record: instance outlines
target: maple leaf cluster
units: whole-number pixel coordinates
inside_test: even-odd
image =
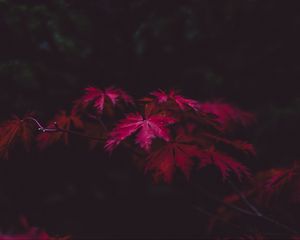
[[[133,98],[124,91],[122,89],[111,87],[104,89],[103,90],[95,87],[88,87],[85,89],[85,93],[80,99],[76,100],[72,110],[73,114],[75,112],[79,112],[88,108],[89,107],[93,107],[99,114],[103,113],[104,110],[112,111],[112,108],[116,106],[121,102],[125,103],[126,104],[134,104]]]
[[[288,203],[300,203],[300,167],[297,161],[290,167],[273,168],[265,170],[253,175],[240,159],[249,160],[257,154],[254,146],[245,140],[233,138],[236,127],[247,127],[255,122],[254,114],[241,110],[230,104],[219,101],[200,102],[180,95],[178,91],[173,90],[167,91],[159,90],[152,92],[146,97],[136,100],[123,90],[118,88],[112,87],[101,89],[94,87],[87,87],[81,97],[76,100],[69,110],[61,110],[45,125],[32,113],[26,115],[22,118],[13,115],[12,119],[0,124],[0,157],[7,160],[15,147],[22,147],[26,152],[35,147],[41,150],[60,144],[71,145],[74,136],[84,139],[89,143],[90,149],[98,147],[111,154],[121,148],[127,149],[134,161],[139,161],[145,173],[151,175],[155,183],[160,181],[171,183],[180,175],[190,180],[196,172],[201,172],[206,166],[212,166],[217,169],[223,181],[232,182],[229,178],[234,177],[241,181],[247,178],[247,186],[237,193],[226,195],[222,201],[225,205],[236,205],[239,207],[247,197],[260,206],[266,206],[281,194],[287,195]],[[211,216],[208,226],[209,231],[212,231],[221,217],[227,221],[238,218],[237,212],[232,212],[224,205],[216,209],[215,214]],[[51,239],[48,234],[35,228],[28,228],[24,234],[14,235],[0,234],[0,239]],[[269,239],[262,235],[245,235],[240,239]]]
[[[180,95],[173,90],[168,93],[161,90],[150,93],[150,97],[142,98],[144,113],[139,113],[129,114],[117,124],[115,128],[110,132],[105,147],[110,152],[123,141],[130,136],[135,134],[135,143],[148,152],[147,162],[145,166],[146,172],[151,171],[156,181],[161,179],[167,182],[171,182],[178,167],[188,179],[191,171],[195,165],[193,160],[198,159],[198,169],[199,169],[211,164],[215,165],[221,172],[223,179],[227,178],[231,172],[236,174],[240,179],[244,176],[250,176],[248,169],[229,155],[223,152],[217,148],[217,143],[221,142],[226,145],[231,145],[237,150],[254,154],[255,152],[251,144],[241,141],[230,140],[223,137],[224,133],[221,129],[226,128],[228,123],[223,120],[218,123],[215,119],[205,112],[201,111],[201,103],[195,100],[186,98]],[[151,144],[157,139],[164,140],[159,144]],[[223,111],[219,113],[222,118]]]
[[[168,92],[161,90],[151,92],[149,96],[136,101],[122,89],[111,87],[104,89],[93,87],[87,87],[82,97],[75,101],[70,111],[59,111],[45,128],[36,118],[24,116],[23,120],[16,117],[2,125],[0,129],[1,140],[0,145],[0,154],[7,158],[9,150],[17,141],[21,141],[27,150],[31,146],[34,134],[34,125],[38,126],[39,133],[36,138],[38,148],[42,150],[59,142],[69,144],[70,135],[76,135],[86,137],[91,141],[91,146],[96,146],[95,141],[101,142],[106,151],[112,152],[120,145],[127,146],[140,152],[142,158],[147,160],[144,166],[146,172],[152,172],[155,181],[163,180],[167,182],[171,182],[178,168],[188,179],[193,168],[201,169],[208,165],[214,165],[219,169],[224,180],[234,173],[240,179],[244,176],[250,176],[249,170],[230,153],[223,149],[229,148],[246,155],[256,155],[253,146],[245,141],[229,139],[226,135],[226,131],[231,128],[232,123],[239,123],[245,126],[254,121],[254,115],[243,111],[226,103],[201,103],[195,100],[184,97],[174,90]],[[124,107],[134,107],[134,112],[127,112],[123,118],[119,119],[117,123],[112,122],[118,117],[115,110],[120,109],[125,112]],[[101,126],[98,131],[94,131],[95,125]]]
[[[291,166],[287,167],[269,169],[258,172],[251,180],[248,185],[244,186],[240,192],[232,193],[223,197],[223,205],[218,207],[215,212],[210,218],[208,225],[208,231],[211,232],[221,223],[220,220],[227,222],[235,222],[241,220],[244,215],[237,211],[231,211],[227,206],[232,206],[242,208],[245,206],[245,199],[254,203],[262,209],[266,211],[273,210],[273,214],[278,214],[277,209],[281,215],[282,213],[283,206],[295,206],[299,205],[300,199],[300,171],[299,164],[296,160]],[[266,236],[262,234],[258,234],[254,235],[249,235],[239,238],[242,239],[264,239],[268,240],[274,238],[274,236]],[[300,238],[293,230],[289,230],[294,234],[289,237],[285,236],[286,237],[279,236],[278,239],[288,239],[295,240]],[[288,225],[283,227],[288,229]]]

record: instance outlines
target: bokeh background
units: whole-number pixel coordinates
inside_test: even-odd
[[[300,157],[299,139],[300,101],[299,88],[300,67],[299,63],[300,21],[298,1],[262,0],[163,0],[90,0],[86,1],[72,0],[0,0],[0,119],[4,120],[15,114],[21,115],[34,110],[44,123],[58,110],[70,108],[72,102],[81,95],[84,87],[91,85],[105,87],[113,85],[124,89],[137,98],[159,88],[165,89],[176,88],[189,97],[203,101],[217,99],[226,101],[257,114],[257,124],[243,134],[255,144],[258,152],[257,159],[248,165],[253,169],[265,169],[271,166],[284,166]],[[204,236],[207,217],[196,212],[194,208],[195,200],[193,190],[188,185],[176,186],[154,185],[137,170],[132,162],[121,155],[112,160],[99,150],[88,154],[85,148],[75,148],[60,146],[45,153],[17,154],[12,161],[2,162],[0,179],[1,229],[10,229],[16,222],[17,216],[24,213],[33,224],[44,227],[55,233],[72,234],[76,236],[181,237]],[[212,179],[222,187],[223,181]]]

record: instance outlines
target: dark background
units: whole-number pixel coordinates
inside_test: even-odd
[[[257,113],[258,119],[256,125],[244,136],[255,144],[258,152],[257,160],[248,164],[253,170],[284,166],[300,157],[299,142],[300,99],[298,82],[300,76],[299,53],[300,33],[300,9],[296,1],[262,0],[186,0],[182,1],[172,0],[90,0],[86,1],[56,0],[47,1],[21,0],[0,0],[0,102],[1,120],[7,119],[13,114],[21,114],[34,110],[44,123],[58,110],[70,108],[73,100],[80,96],[84,87],[91,85],[102,87],[113,85],[124,89],[137,98],[141,97],[158,88],[166,89],[173,88],[180,89],[184,95],[201,101],[219,99],[227,101],[247,110]],[[194,209],[195,202],[199,201],[191,186],[183,181],[167,186],[163,184],[155,185],[136,168],[130,159],[124,159],[124,154],[116,155],[112,159],[98,150],[87,152],[86,146],[79,148],[56,146],[43,153],[35,152],[31,154],[16,153],[12,160],[1,163],[1,223],[2,229],[10,229],[17,221],[17,216],[25,213],[33,224],[43,227],[54,233],[64,233],[78,236],[109,237],[182,237],[205,236],[207,217],[200,214]],[[221,191],[223,182],[219,179],[206,180],[199,177],[195,182],[205,181],[207,186],[218,186],[215,192]],[[77,145],[80,139],[75,139]]]

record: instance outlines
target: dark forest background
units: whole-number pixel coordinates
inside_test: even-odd
[[[90,0],[86,1],[72,0],[0,0],[0,120],[8,119],[12,114],[20,115],[34,110],[41,121],[46,122],[57,110],[70,108],[73,101],[81,95],[83,88],[92,85],[99,87],[116,86],[124,89],[137,98],[141,97],[158,88],[166,89],[175,88],[180,90],[185,96],[203,101],[215,99],[220,99],[256,113],[258,117],[256,125],[243,134],[255,144],[258,154],[254,162],[249,163],[251,170],[282,166],[300,157],[299,139],[300,133],[300,88],[298,83],[300,78],[299,52],[300,6],[297,1],[263,0],[162,0]],[[121,154],[110,158],[99,149],[89,153],[85,148],[57,146],[44,153],[15,154],[12,160],[1,162],[0,189],[1,229],[11,229],[20,213],[26,215],[32,223],[54,233],[69,234],[81,237],[182,237],[205,236],[207,217],[196,211],[194,207],[197,197],[189,183],[180,182],[177,186],[161,184],[155,185],[136,168],[132,162]],[[209,176],[194,180],[209,187],[217,186],[213,191],[224,193],[222,180]],[[233,234],[225,226],[218,231]]]

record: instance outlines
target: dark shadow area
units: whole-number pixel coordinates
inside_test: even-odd
[[[0,120],[7,120],[13,113],[20,116],[33,111],[44,124],[60,109],[70,110],[74,100],[81,96],[85,87],[94,86],[102,88],[113,86],[122,88],[138,99],[157,89],[178,89],[185,96],[202,101],[220,99],[257,114],[257,123],[247,130],[235,133],[254,143],[257,150],[257,157],[246,165],[253,171],[286,166],[300,158],[299,142],[300,132],[300,98],[299,91],[300,67],[299,63],[300,47],[300,10],[298,1],[260,0],[198,0],[91,0],[87,1],[71,0],[0,0]],[[212,210],[217,204],[197,193],[196,189],[199,184],[220,196],[230,191],[218,173],[208,168],[188,182],[179,173],[173,184],[154,184],[151,178],[138,168],[125,149],[110,156],[97,146],[92,152],[80,137],[75,137],[69,146],[55,145],[42,152],[37,150],[27,153],[15,150],[9,160],[0,160],[0,231],[8,231],[18,225],[19,215],[26,215],[31,224],[46,229],[52,234],[70,235],[80,238],[188,238],[211,237],[207,230],[208,215],[195,209],[196,204]],[[214,235],[239,236],[245,231],[225,224],[215,230]],[[299,212],[299,205],[287,205],[284,214],[288,215],[289,211]],[[262,220],[261,227],[273,231],[272,226]],[[300,219],[286,216],[292,226]],[[285,233],[278,229],[277,234]]]

